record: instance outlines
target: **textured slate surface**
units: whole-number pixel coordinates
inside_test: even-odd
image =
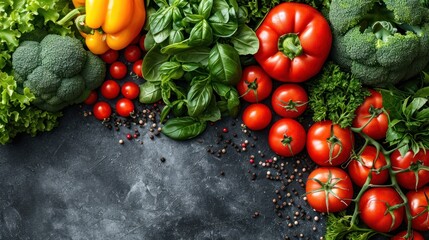
[[[243,134],[238,121],[229,118],[211,127],[199,138],[185,142],[175,142],[163,136],[150,140],[147,128],[141,130],[143,144],[125,139],[127,131],[109,131],[93,118],[84,118],[79,107],[75,106],[66,110],[59,127],[52,132],[39,135],[34,138],[23,136],[18,138],[11,144],[0,147],[0,239],[71,239],[75,240],[94,239],[260,239],[282,239],[286,236],[297,240],[301,232],[305,239],[318,239],[323,233],[324,216],[317,222],[312,219],[316,214],[302,200],[303,189],[296,183],[288,185],[288,192],[294,185],[299,194],[291,197],[295,202],[283,212],[283,217],[279,218],[275,213],[272,199],[276,197],[275,190],[280,188],[282,182],[265,179],[266,169],[252,167],[248,161],[250,154],[266,153],[265,158],[257,158],[257,161],[268,158],[271,154],[264,140],[264,133],[258,133],[259,139],[255,148],[239,153],[229,146],[222,158],[207,152],[211,144],[216,151],[224,146],[214,142],[224,126],[230,130],[226,136],[238,143],[248,138]],[[298,226],[288,227],[287,223],[293,223],[293,213],[299,210],[296,205],[302,205],[312,220],[300,219]],[[258,174],[258,178],[252,182],[249,170]],[[117,143],[121,138],[126,140],[124,146]],[[259,217],[251,218],[255,211],[260,213]],[[292,171],[292,161],[288,168]],[[230,137],[237,132],[237,137]],[[167,161],[161,162],[163,156]]]

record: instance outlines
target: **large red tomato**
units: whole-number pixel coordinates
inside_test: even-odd
[[[371,89],[369,90],[371,95],[367,97],[364,101],[361,106],[359,106],[355,112],[356,115],[353,121],[353,127],[360,128],[365,126],[361,131],[373,139],[379,140],[385,138],[388,127],[388,118],[387,114],[382,111],[383,107],[382,97],[381,93]],[[372,115],[374,117],[371,119]]]
[[[256,65],[252,65],[245,68],[243,71],[241,79],[237,85],[237,90],[240,95],[245,101],[253,103],[255,102],[259,102],[267,98],[271,94],[272,88],[272,80],[268,75],[260,66]]]
[[[412,224],[412,228],[422,231],[429,231],[429,213],[428,215],[429,207],[429,186],[426,186],[416,191],[413,190],[407,193],[408,204],[410,208],[411,215],[413,216]]]
[[[309,203],[312,208],[320,212],[336,212],[344,210],[348,207],[353,196],[353,185],[347,173],[341,169],[336,167],[321,167],[312,171],[309,175],[306,184],[306,195]]]
[[[260,103],[253,103],[255,104],[251,104],[244,109],[242,116],[242,120],[246,127],[252,130],[261,130],[265,128],[270,124],[272,117],[271,111],[269,107],[264,104]]]
[[[287,118],[283,118],[274,123],[271,127],[269,132],[268,139],[268,143],[271,149],[277,154],[281,156],[288,157],[294,156],[299,153],[303,150],[305,146],[306,134],[304,127],[300,123],[293,119]]]
[[[403,220],[404,216],[404,206],[399,207],[403,202],[400,196],[393,188],[389,187],[381,187],[379,188],[372,188],[366,191],[362,196],[359,202],[360,217],[364,223],[372,229],[381,232],[389,232],[394,230],[398,228],[401,224]]]
[[[420,233],[416,231],[412,231],[410,237],[409,235],[406,239],[405,236],[407,233],[407,231],[405,230],[398,233],[390,239],[393,240],[424,240],[424,238]]]
[[[400,186],[410,190],[420,188],[425,185],[429,183],[429,171],[425,170],[417,169],[420,167],[429,167],[429,151],[421,149],[418,153],[414,155],[413,151],[408,151],[403,157],[398,150],[394,151],[391,155],[391,161],[392,167],[394,171],[400,170],[409,169],[409,171],[398,173],[396,176],[398,182]],[[416,179],[416,172],[418,177]]]
[[[348,128],[341,128],[339,125],[331,123],[333,122],[328,120],[326,121],[316,122],[308,129],[306,144],[307,151],[311,159],[319,165],[322,166],[337,166],[348,160],[353,150],[354,142],[354,137],[352,131]]]
[[[387,163],[384,155],[380,152],[377,153],[377,149],[375,147],[367,145],[358,158],[359,159],[354,159],[349,163],[348,168],[348,172],[352,179],[355,184],[361,187],[363,186],[368,177],[371,171],[371,177],[370,184],[383,184],[387,181],[389,177],[389,173],[387,169],[381,170],[382,167],[386,166]]]
[[[307,93],[304,88],[297,84],[291,84],[284,84],[276,88],[272,96],[271,100],[271,104],[274,111],[279,115],[283,117],[295,118],[303,114],[307,107],[308,97]]]

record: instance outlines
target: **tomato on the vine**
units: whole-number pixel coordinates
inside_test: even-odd
[[[120,91],[120,87],[118,83],[116,81],[112,80],[105,80],[100,88],[102,96],[107,99],[113,99],[117,97],[119,95]]]
[[[111,109],[110,105],[106,102],[102,101],[98,102],[93,106],[93,113],[96,119],[101,120],[103,120],[109,118],[111,114]]]
[[[351,202],[353,195],[353,186],[349,176],[344,170],[336,167],[321,167],[312,171],[309,175],[306,184],[306,195],[310,206],[317,211],[330,213],[345,210]]]
[[[395,150],[391,155],[391,159],[392,169],[396,171],[405,171],[396,174],[397,181],[400,186],[409,190],[415,190],[424,186],[429,183],[429,170],[420,168],[429,168],[429,150],[422,149],[416,154],[410,150],[402,157],[399,150]]]
[[[380,152],[377,153],[377,149],[373,146],[368,145],[364,149],[362,153],[358,156],[358,159],[352,159],[348,166],[348,171],[351,177],[353,182],[358,186],[362,187],[366,181],[371,171],[371,178],[370,183],[379,185],[383,184],[387,181],[389,177],[389,173],[387,169],[381,170],[381,168],[387,165],[387,163],[384,155]]]
[[[134,112],[134,105],[132,101],[126,98],[120,98],[116,103],[116,113],[123,117],[127,117],[130,116],[131,113]]]
[[[304,127],[297,121],[293,119],[289,118],[283,118],[274,123],[271,127],[269,132],[268,139],[268,143],[271,149],[278,155],[286,157],[290,157],[298,154],[304,149],[305,145],[306,137],[306,133]]]
[[[370,89],[371,95],[366,98],[363,103],[359,106],[355,112],[356,115],[352,123],[353,127],[358,128],[364,127],[362,130],[363,133],[376,140],[379,140],[385,138],[388,127],[388,118],[387,114],[383,110],[383,106],[382,95],[377,91]]]
[[[139,61],[138,59],[135,63],[134,61],[133,68],[133,72],[139,77],[143,77],[142,72],[142,67],[143,61],[141,58]]]
[[[272,81],[271,79],[260,66],[254,65],[244,68],[241,79],[237,85],[237,90],[239,94],[245,101],[253,103],[255,102],[259,102],[267,98],[271,94],[272,88]]]
[[[284,84],[276,88],[272,96],[271,100],[271,104],[275,112],[282,117],[295,118],[303,114],[307,107],[308,99],[308,95],[304,88],[297,84],[291,83],[289,84]]]
[[[399,194],[394,188],[388,187],[379,187],[375,188],[371,188],[365,192],[363,194],[358,204],[360,213],[360,217],[365,224],[372,229],[384,233],[392,231],[398,228],[401,224],[403,220],[405,212],[404,210],[404,206],[400,206],[403,202]]]
[[[85,104],[90,105],[94,104],[97,100],[98,99],[98,95],[96,91],[95,90],[91,90],[90,94],[88,96],[84,101]]]
[[[270,109],[269,108],[269,107],[264,104],[260,103],[254,103],[256,104],[251,104],[245,108],[242,114],[242,120],[246,127],[252,130],[261,130],[267,127],[270,123],[272,118],[272,114]]]
[[[413,218],[412,221],[412,228],[417,230],[424,231],[429,231],[429,212],[428,214],[429,208],[429,186],[426,186],[416,191],[413,190],[407,193],[406,196],[408,200],[408,204],[410,209],[410,212]]]
[[[103,61],[108,64],[111,64],[118,60],[119,56],[119,52],[116,50],[110,49],[100,56]]]
[[[116,79],[120,79],[124,78],[127,74],[127,66],[123,63],[119,61],[114,61],[116,62],[112,63],[109,70],[112,77]]]
[[[140,90],[139,86],[136,83],[128,81],[123,84],[121,88],[121,92],[124,97],[132,100],[133,99],[137,98],[139,96]]]
[[[136,45],[130,45],[126,47],[124,51],[124,56],[127,61],[131,63],[132,63],[140,59],[141,59],[142,55],[140,47]]]
[[[338,124],[334,124],[329,120],[314,123],[309,129],[307,133],[306,145],[307,151],[311,159],[320,166],[338,166],[348,160],[353,150],[354,142],[354,136],[350,128],[341,128]]]
[[[389,240],[424,240],[424,238],[420,233],[416,231],[412,231],[410,236],[409,236],[405,238],[406,234],[407,234],[407,230],[404,230],[398,233]]]

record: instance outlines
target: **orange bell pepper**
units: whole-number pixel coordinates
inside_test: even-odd
[[[81,7],[85,5],[85,0],[72,0],[73,4],[75,8]]]
[[[130,23],[134,17],[133,11],[134,7],[134,0],[85,0],[86,16],[86,23],[90,28],[97,29],[101,27],[104,32],[108,34],[116,33],[121,31],[125,29]]]

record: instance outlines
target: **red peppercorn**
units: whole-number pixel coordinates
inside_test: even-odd
[[[223,133],[228,133],[228,128],[223,128],[222,132],[223,130]]]
[[[254,162],[254,159],[251,159],[249,160],[250,164],[254,164],[255,160]]]
[[[247,145],[246,143],[241,143],[241,147],[245,148]]]
[[[126,137],[129,141],[130,140],[132,139],[132,135],[131,134],[127,134]]]

